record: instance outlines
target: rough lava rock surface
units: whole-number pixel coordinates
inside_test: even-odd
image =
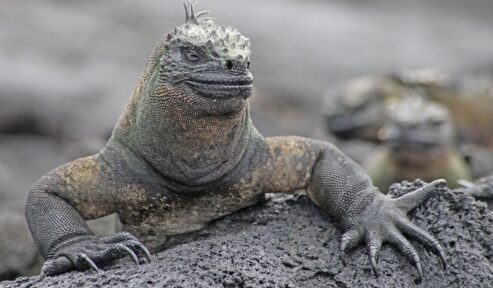
[[[391,246],[385,245],[380,258],[381,277],[377,278],[372,274],[365,249],[361,246],[352,253],[347,268],[341,265],[338,249],[341,234],[330,217],[326,216],[303,195],[285,199],[274,199],[258,206],[246,209],[217,221],[201,232],[180,237],[181,243],[153,256],[153,263],[136,266],[127,259],[123,259],[100,273],[89,271],[68,273],[36,282],[36,277],[20,278],[15,281],[0,283],[0,287],[417,287],[493,287],[493,215],[486,205],[459,192],[443,189],[438,197],[433,198],[410,214],[411,219],[418,225],[433,233],[444,247],[448,261],[447,271],[442,271],[437,258],[425,252],[422,246],[414,242],[423,263],[424,279],[420,285],[416,283],[417,273],[408,261]],[[389,192],[393,195],[405,193],[423,185],[421,181],[410,183],[394,184]]]

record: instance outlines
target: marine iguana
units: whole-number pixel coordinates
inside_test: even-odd
[[[388,118],[380,132],[383,142],[380,146],[363,164],[374,184],[382,191],[386,191],[392,183],[408,180],[414,180],[418,178],[427,181],[443,177],[452,187],[457,187],[459,180],[471,180],[471,175],[469,167],[459,150],[454,126],[450,118],[449,112],[444,105],[426,100],[418,94],[409,94],[400,99],[392,99],[387,105]]]
[[[439,179],[407,195],[393,199],[379,192],[362,168],[329,143],[298,137],[280,137],[264,138],[252,124],[248,99],[251,94],[253,78],[250,72],[250,41],[232,27],[218,25],[212,20],[202,18],[207,12],[195,13],[193,4],[186,2],[186,22],[163,36],[152,53],[142,75],[107,144],[98,154],[67,163],[39,179],[30,190],[25,209],[31,233],[46,261],[42,268],[41,275],[52,275],[75,269],[95,269],[118,258],[130,256],[139,264],[138,254],[151,258],[143,243],[153,251],[160,250],[170,236],[199,230],[214,220],[256,203],[268,192],[291,192],[304,189],[314,202],[338,221],[344,231],[340,247],[341,259],[345,264],[347,251],[366,241],[372,270],[378,275],[377,260],[383,242],[389,242],[399,248],[417,269],[420,281],[423,274],[418,254],[403,233],[419,241],[439,257],[444,268],[446,264],[443,247],[429,233],[418,227],[407,218],[406,213],[423,203],[446,183]],[[94,236],[84,221],[113,213],[119,213],[124,232],[104,237]]]
[[[336,89],[328,89],[324,96],[326,104],[323,113],[325,114],[328,130],[341,139],[357,139],[374,142],[381,142],[378,132],[389,116],[386,107],[389,101],[402,98],[413,91],[421,91],[422,96],[430,101],[445,105],[450,112],[450,117],[457,130],[458,134],[463,142],[474,144],[493,150],[493,76],[487,73],[456,79],[439,72],[430,70],[413,70],[395,72],[383,75],[374,75],[355,79]]]

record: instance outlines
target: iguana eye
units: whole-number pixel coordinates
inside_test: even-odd
[[[187,50],[186,52],[185,50],[185,55],[186,59],[192,62],[197,62],[200,58],[200,56],[197,52],[193,50]]]

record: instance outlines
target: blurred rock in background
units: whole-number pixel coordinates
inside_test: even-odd
[[[27,0],[0,2],[0,204],[1,218],[21,219],[24,200],[31,184],[39,177],[63,163],[81,156],[97,152],[110,135],[113,125],[131,92],[154,45],[161,35],[184,20],[181,1],[152,0],[141,2],[126,0],[86,1]],[[252,65],[256,89],[252,101],[254,123],[265,136],[288,134],[327,139],[323,117],[321,113],[322,92],[328,87],[357,76],[384,72],[397,67],[413,68],[432,67],[458,75],[493,67],[493,2],[489,0],[433,0],[400,1],[382,0],[349,1],[337,0],[271,0],[231,1],[203,0],[199,5],[199,9],[211,9],[219,22],[236,27],[250,38],[253,46]],[[350,141],[340,147],[358,160],[374,148]],[[31,273],[13,266],[11,275]],[[24,266],[30,268],[33,262],[20,254],[18,259],[26,259]],[[12,251],[8,247],[0,246],[1,251]]]

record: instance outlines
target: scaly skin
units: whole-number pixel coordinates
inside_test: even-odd
[[[373,269],[377,274],[376,260],[383,242],[389,242],[400,248],[418,270],[421,280],[422,272],[419,257],[402,232],[420,241],[438,255],[445,265],[444,250],[431,235],[407,220],[406,213],[431,197],[446,182],[438,180],[415,192],[397,199],[392,199],[379,192],[361,168],[329,143],[298,137],[284,137],[264,138],[251,123],[248,100],[252,87],[252,77],[248,69],[250,52],[249,41],[233,28],[221,26],[207,20],[199,21],[191,5],[187,3],[187,23],[166,34],[154,50],[131,98],[120,118],[108,143],[98,154],[69,163],[44,176],[34,184],[27,200],[26,214],[33,237],[46,261],[42,269],[42,275],[52,275],[75,269],[95,268],[129,254],[138,263],[137,254],[145,255],[144,242],[153,252],[164,248],[168,237],[201,229],[211,221],[258,202],[266,192],[291,192],[305,188],[312,200],[340,222],[345,232],[341,244],[341,258],[345,259],[345,252],[366,240]],[[114,213],[119,214],[125,232],[113,236],[95,237],[83,221]]]

